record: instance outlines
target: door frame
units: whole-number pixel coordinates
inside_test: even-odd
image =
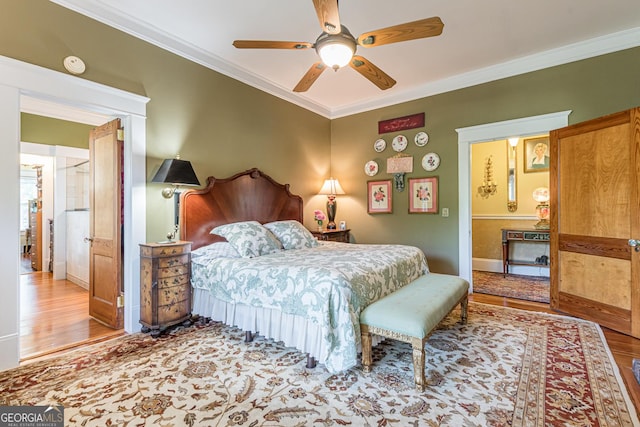
[[[458,216],[459,222],[459,265],[458,272],[459,276],[469,281],[472,292],[473,287],[472,278],[472,222],[471,199],[471,144],[507,139],[514,136],[524,137],[548,132],[568,125],[568,117],[572,110],[558,112],[473,126],[455,129],[458,134],[458,191],[459,197],[458,202],[459,212]]]
[[[19,242],[19,170],[21,97],[27,96],[87,111],[121,118],[124,129],[124,223],[123,244],[124,248],[123,267],[125,298],[125,331],[131,333],[140,330],[139,317],[140,308],[138,244],[146,240],[146,105],[150,99],[146,97],[10,58],[0,55],[0,140],[4,146],[3,154],[0,158],[0,179],[3,183],[5,202],[1,208],[0,234],[4,236],[7,242]],[[17,244],[0,245],[0,270],[9,280],[0,303],[0,370],[19,366],[19,282],[19,253]]]

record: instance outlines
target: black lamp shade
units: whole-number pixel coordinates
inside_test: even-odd
[[[167,183],[179,185],[184,185],[199,186],[200,183],[196,175],[190,162],[188,161],[177,159],[165,159],[152,180],[152,182],[161,183]]]

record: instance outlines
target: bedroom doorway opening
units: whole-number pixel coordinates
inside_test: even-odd
[[[20,185],[21,262],[20,267],[20,360],[24,361],[121,335],[124,330],[109,328],[89,316],[89,192],[89,149],[22,142],[20,157],[21,180]],[[72,117],[70,121],[88,121],[85,119]],[[87,129],[96,123],[92,120]],[[99,122],[110,120],[106,117]]]
[[[146,105],[150,99],[144,96],[128,92],[13,59],[0,56],[0,109],[4,122],[0,129],[0,139],[6,148],[4,157],[0,157],[0,175],[5,185],[7,203],[0,206],[3,220],[0,224],[0,231],[6,238],[6,245],[0,245],[0,270],[4,272],[8,283],[0,303],[0,311],[3,315],[4,327],[0,333],[0,370],[19,366],[20,356],[20,276],[19,271],[20,255],[15,248],[20,240],[19,225],[19,168],[21,109],[26,98],[31,98],[43,104],[54,104],[120,118],[124,128],[124,162],[123,173],[125,208],[123,212],[124,221],[123,262],[124,291],[128,302],[124,307],[125,332],[136,332],[140,330],[139,319],[139,261],[137,244],[146,240],[146,171],[145,167],[146,137]]]
[[[473,237],[472,186],[472,145],[492,141],[505,140],[516,135],[521,138],[548,133],[551,130],[567,126],[570,110],[560,112],[473,126],[456,129],[458,136],[458,173],[459,215],[459,275],[470,282],[472,292],[474,287],[473,276]],[[493,237],[501,242],[501,236]]]
[[[480,142],[471,145],[471,208],[472,264],[474,292],[537,302],[549,303],[550,298],[549,275],[549,241],[535,240],[534,237],[548,237],[548,232],[534,228],[537,221],[536,210],[537,202],[531,197],[536,188],[549,188],[549,168],[539,168],[534,172],[526,171],[526,147],[530,140],[548,138],[547,134],[524,138],[514,138]],[[526,240],[511,239],[511,236],[519,236],[525,233]],[[508,263],[507,272],[503,271],[505,259]],[[504,236],[508,237],[505,245]]]

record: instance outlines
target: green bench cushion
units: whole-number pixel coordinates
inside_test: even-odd
[[[360,323],[371,326],[419,338],[425,338],[468,292],[469,282],[457,276],[443,274],[427,273],[414,281],[366,307],[360,315]]]

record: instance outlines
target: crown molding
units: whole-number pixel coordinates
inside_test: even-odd
[[[254,73],[231,63],[218,56],[207,52],[158,28],[144,24],[121,12],[105,6],[96,0],[50,0],[53,2],[129,34],[220,73],[330,119],[343,117],[468,87],[530,72],[630,48],[640,46],[640,27],[615,33],[568,45],[436,81],[417,88],[335,108],[313,102],[280,85],[260,77]]]

